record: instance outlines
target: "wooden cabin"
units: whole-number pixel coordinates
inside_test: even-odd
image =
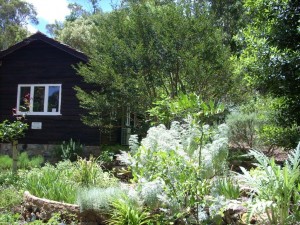
[[[81,122],[80,115],[86,113],[80,108],[74,89],[76,85],[88,90],[89,86],[82,82],[81,76],[77,75],[73,66],[81,62],[85,63],[89,60],[85,54],[48,37],[42,33],[38,32],[0,53],[0,123],[6,119],[13,120],[12,109],[16,109],[17,114],[21,114],[27,111],[26,120],[30,128],[26,133],[26,137],[18,142],[26,144],[57,144],[69,139],[80,140],[81,143],[91,146],[98,146],[103,143],[108,144],[120,143],[121,139],[121,128],[111,134],[100,134],[99,129],[88,127]],[[25,95],[30,96],[30,108],[26,108],[24,99]]]

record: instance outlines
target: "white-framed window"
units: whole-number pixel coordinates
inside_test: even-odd
[[[29,115],[61,115],[61,95],[62,93],[61,84],[18,84],[17,105],[17,114],[21,114],[25,112]]]

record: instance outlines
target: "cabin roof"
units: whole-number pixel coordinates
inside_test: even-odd
[[[42,41],[67,53],[86,62],[87,62],[88,58],[84,53],[73,48],[67,45],[48,37],[48,36],[40,32],[38,32],[24,39],[23,41],[19,42],[3,51],[0,51],[0,59],[1,59],[10,54],[26,46],[35,41]]]

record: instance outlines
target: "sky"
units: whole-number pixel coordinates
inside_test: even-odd
[[[32,4],[35,8],[37,13],[37,19],[39,20],[39,24],[38,25],[28,24],[28,28],[30,32],[34,33],[38,31],[42,32],[46,34],[47,34],[46,27],[47,24],[56,22],[55,21],[55,20],[59,21],[63,21],[65,18],[65,16],[69,15],[70,12],[68,8],[68,4],[71,3],[77,3],[84,6],[86,9],[91,11],[91,6],[88,2],[88,0],[23,0],[25,1]],[[112,0],[101,0],[100,2],[100,6],[104,12],[111,11],[112,9],[111,4],[112,6]]]

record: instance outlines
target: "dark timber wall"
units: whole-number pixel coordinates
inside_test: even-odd
[[[72,66],[80,62],[80,59],[52,45],[40,40],[35,40],[11,53],[4,56],[0,61],[0,121],[7,119],[12,120],[12,108],[16,107],[17,101],[17,90],[18,84],[62,84],[61,116],[34,116],[28,115],[26,118],[29,125],[33,122],[42,122],[42,129],[38,130],[28,129],[26,136],[20,143],[37,144],[50,144],[59,143],[64,140],[68,140],[71,138],[78,140],[87,145],[100,145],[100,136],[98,130],[84,125],[80,120],[80,115],[85,112],[79,108],[79,104],[73,89],[75,85],[88,87],[81,81],[81,77],[77,75]],[[101,143],[113,143],[118,141],[118,132],[114,132],[110,140],[103,135]]]

